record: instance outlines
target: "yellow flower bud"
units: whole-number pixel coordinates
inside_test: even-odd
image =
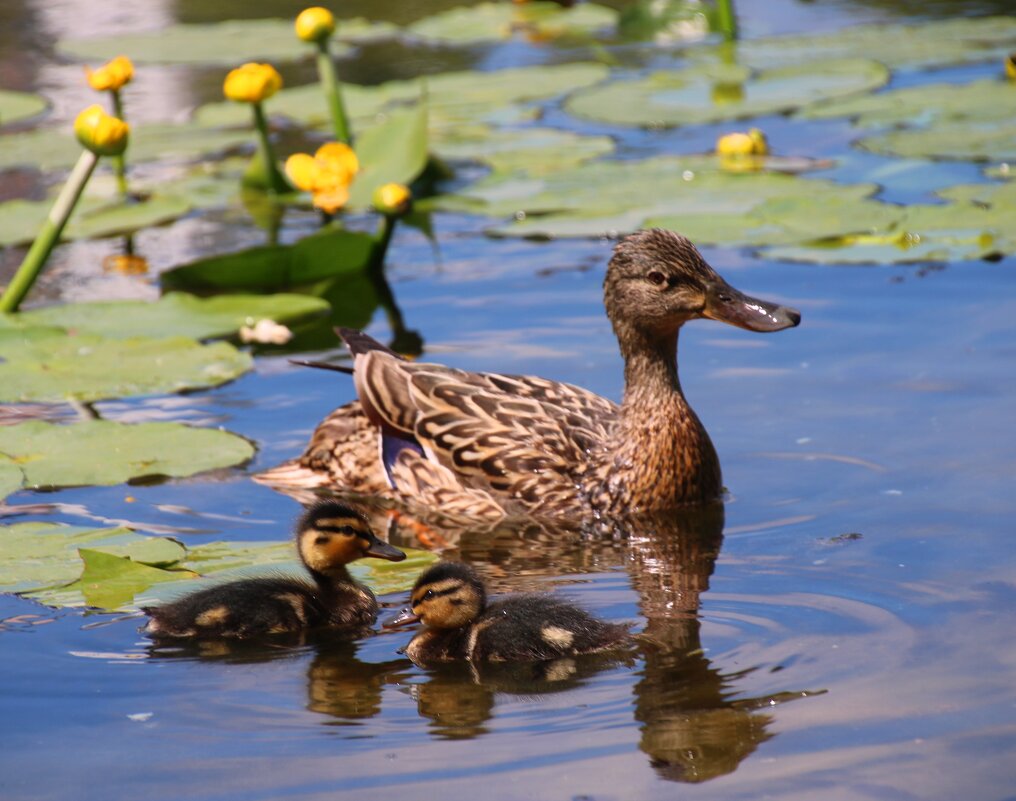
[[[253,103],[260,102],[274,95],[283,85],[282,78],[275,68],[268,64],[246,63],[228,73],[224,82],[223,89],[225,96],[230,100]]]
[[[406,213],[411,206],[412,198],[409,188],[402,184],[394,183],[388,183],[377,188],[373,194],[372,202],[376,210],[383,214],[390,215],[400,215]]]
[[[1005,71],[1008,79],[1012,81],[1016,81],[1016,53],[1011,53],[1004,59]]]
[[[748,131],[748,137],[752,140],[753,146],[752,155],[769,155],[769,150],[768,141],[763,131],[757,128],[753,128]]]
[[[117,91],[132,80],[134,67],[131,61],[125,56],[118,56],[96,70],[85,66],[87,80],[91,88],[97,91]]]
[[[81,112],[75,120],[74,129],[76,137],[85,148],[100,156],[115,156],[123,153],[128,144],[129,126],[124,121],[109,115],[98,105],[92,105]]]
[[[716,145],[716,150],[718,156],[725,157],[731,157],[752,155],[754,152],[755,144],[751,137],[745,133],[737,132],[724,135],[719,138]]]
[[[291,156],[286,160],[284,168],[287,176],[296,188],[306,192],[313,192],[318,184],[320,168],[315,158],[305,153],[298,153]]]
[[[327,9],[319,6],[306,8],[297,17],[295,23],[295,30],[297,37],[306,42],[317,43],[327,39],[334,32],[336,25],[334,15]]]

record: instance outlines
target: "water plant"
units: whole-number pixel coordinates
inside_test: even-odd
[[[121,90],[133,79],[134,69],[132,62],[125,56],[119,55],[97,69],[85,68],[88,85],[96,91],[109,91],[111,98],[113,116],[125,122],[127,121]],[[122,198],[127,199],[129,195],[126,173],[126,165],[125,152],[113,156],[113,162],[118,188]]]
[[[349,145],[353,145],[353,136],[348,120],[341,93],[341,86],[330,50],[330,39],[336,28],[335,18],[328,9],[317,6],[304,9],[297,17],[295,23],[295,32],[300,40],[316,45],[317,51],[317,65],[318,73],[327,102],[335,135],[338,141]]]
[[[283,84],[282,77],[272,65],[253,62],[249,62],[228,72],[223,85],[223,93],[230,101],[250,103],[258,139],[258,153],[244,177],[245,185],[261,187],[272,193],[284,193],[290,191],[291,187],[279,169],[270,140],[263,103],[281,89]]]

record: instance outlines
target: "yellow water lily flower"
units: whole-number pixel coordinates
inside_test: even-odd
[[[285,171],[291,182],[298,188],[312,194],[314,206],[332,215],[348,202],[349,194],[348,188],[359,170],[359,163],[355,153],[348,145],[336,141],[320,146],[313,156],[305,153],[298,153],[290,156],[285,165]]]
[[[115,156],[123,153],[128,144],[129,125],[120,119],[109,115],[98,105],[93,105],[81,111],[74,123],[74,132],[79,142],[87,149],[100,156]]]
[[[334,16],[328,9],[319,6],[306,8],[297,16],[295,23],[295,32],[299,39],[310,43],[316,43],[326,39],[334,32],[336,25]]]
[[[345,186],[337,185],[332,188],[314,193],[312,198],[313,206],[329,214],[334,214],[340,209],[345,206],[349,198],[349,189]]]
[[[283,83],[281,75],[272,65],[250,62],[230,71],[225,78],[223,89],[225,96],[230,100],[253,103],[261,102],[270,97],[282,88]]]
[[[349,184],[359,171],[359,161],[354,151],[349,145],[339,142],[329,142],[318,148],[314,157],[322,166],[322,168],[332,175],[337,183]]]
[[[396,183],[388,183],[377,188],[373,193],[372,202],[378,212],[388,215],[400,215],[406,213],[411,206],[412,196],[409,188],[402,184]]]
[[[132,80],[134,69],[132,62],[125,56],[118,56],[96,70],[85,66],[87,80],[91,88],[97,91],[116,91],[120,89]]]
[[[767,155],[769,151],[767,139],[761,130],[754,128],[745,133],[741,132],[726,134],[718,139],[716,147],[716,154],[722,157],[732,157],[758,155]]]
[[[1016,81],[1016,53],[1010,53],[1004,60],[1005,71],[1009,80]]]

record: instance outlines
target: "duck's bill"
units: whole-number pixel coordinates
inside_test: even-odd
[[[412,609],[408,607],[402,610],[394,616],[384,621],[381,625],[385,628],[396,628],[413,624],[420,621],[420,617],[413,613]]]
[[[796,326],[800,323],[801,315],[797,310],[762,300],[744,294],[727,284],[723,283],[710,286],[706,293],[705,307],[702,313],[705,317],[756,332],[773,332]]]
[[[365,556],[383,559],[396,562],[406,559],[406,554],[397,548],[381,540],[377,540],[373,542],[365,553]]]

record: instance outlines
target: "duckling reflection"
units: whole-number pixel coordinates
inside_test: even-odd
[[[308,693],[307,710],[334,718],[334,725],[350,724],[374,717],[381,712],[383,688],[387,685],[400,683],[407,678],[410,665],[404,658],[377,663],[362,661],[356,657],[360,647],[358,642],[333,638],[328,642],[319,642],[307,672]]]

